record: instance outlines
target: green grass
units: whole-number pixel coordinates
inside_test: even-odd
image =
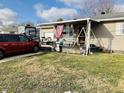
[[[124,93],[124,55],[120,54],[97,54],[90,56],[84,56],[71,54],[59,53],[46,53],[41,55],[19,59],[9,62],[0,64],[0,93],[5,90],[9,93],[63,93],[66,91],[71,91],[74,93]]]

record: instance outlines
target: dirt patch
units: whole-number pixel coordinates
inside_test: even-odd
[[[36,63],[33,63],[29,65],[30,66],[25,67],[25,69],[28,75],[39,75],[37,74],[41,71],[40,66],[40,64]]]
[[[32,57],[30,58],[26,59],[28,58],[24,59],[18,59],[16,65],[15,63],[13,67],[25,67],[26,65],[30,65],[32,63],[38,62],[39,58],[37,57]]]
[[[33,57],[33,58],[25,60],[24,64],[19,65],[24,68],[24,69],[27,73],[29,75],[35,75],[33,76],[37,75],[39,75],[37,74],[41,71],[40,66],[41,68],[39,60],[37,57]]]
[[[124,79],[123,81],[122,79],[118,81],[118,83],[117,90],[122,91],[124,93]]]

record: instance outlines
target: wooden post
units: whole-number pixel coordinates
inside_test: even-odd
[[[90,40],[91,28],[91,22],[88,18],[87,23],[87,29],[86,42],[86,57],[90,51],[89,49],[90,45]]]

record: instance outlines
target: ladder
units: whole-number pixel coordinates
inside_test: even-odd
[[[79,41],[79,38],[82,32],[82,30],[83,32],[85,28],[83,27],[82,27],[80,32],[77,36],[72,46],[73,47],[75,47],[76,43],[78,45],[80,45],[78,41]]]
[[[84,31],[85,37],[86,39],[87,37],[87,31],[86,31],[84,26],[83,26],[80,31],[75,40],[72,46],[73,47],[75,47],[76,44],[80,46],[79,40],[80,34],[81,36],[82,31]],[[92,29],[91,32],[91,33],[96,40],[101,47],[103,44],[96,36],[93,31]],[[86,40],[84,42],[86,45]]]

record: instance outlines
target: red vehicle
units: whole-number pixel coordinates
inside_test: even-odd
[[[0,59],[4,57],[5,56],[11,55],[19,53],[32,52],[30,51],[37,52],[38,52],[39,48],[39,42],[33,40],[24,35],[18,34],[0,34]]]

